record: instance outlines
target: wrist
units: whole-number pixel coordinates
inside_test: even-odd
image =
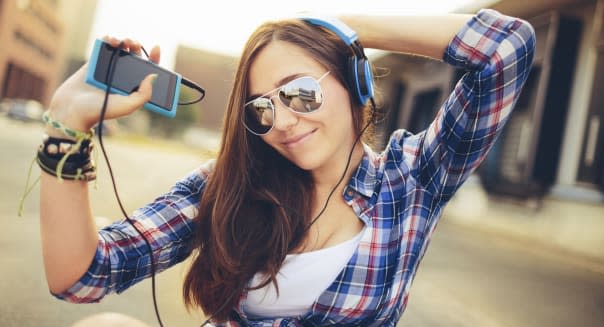
[[[72,140],[74,140],[75,142],[76,138],[75,137],[71,137],[67,136],[62,132],[48,125],[46,125],[45,130],[45,132],[48,136],[58,138],[64,138]]]
[[[66,117],[62,120],[54,116],[55,114],[51,108],[47,111],[43,113],[42,119],[46,125],[47,134],[52,137],[60,137],[78,141],[91,139],[94,135],[94,130],[91,128],[85,129],[85,124],[78,123],[77,121],[71,120],[64,115],[59,114],[59,117]],[[71,126],[79,126],[75,128]]]
[[[45,172],[56,177],[60,180],[81,180],[90,181],[96,179],[96,167],[94,162],[91,158],[91,152],[93,151],[92,134],[81,134],[76,139],[61,137],[45,136],[42,143],[38,149],[36,160],[41,169]]]
[[[54,108],[52,106],[48,108],[48,112],[52,118],[54,120],[61,123],[64,126],[72,130],[84,133],[86,133],[92,128],[93,124],[86,123],[83,119],[76,114],[74,114],[72,110],[66,109],[62,109]],[[53,126],[47,126],[51,128]]]

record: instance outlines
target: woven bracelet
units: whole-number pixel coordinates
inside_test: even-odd
[[[61,131],[66,136],[74,138],[77,140],[83,139],[83,140],[87,139],[91,139],[94,135],[94,129],[92,128],[86,133],[80,131],[74,130],[64,125],[60,122],[55,120],[50,116],[50,112],[48,110],[43,113],[42,119],[45,123],[50,126],[57,130]]]
[[[43,115],[43,121],[47,124],[56,129],[60,131],[67,136],[75,138],[75,142],[71,148],[60,160],[57,165],[54,175],[60,180],[62,180],[62,175],[63,167],[71,155],[78,153],[84,141],[91,141],[94,135],[94,129],[91,129],[89,132],[85,133],[71,129],[64,125],[58,121],[54,120],[50,115],[49,111],[45,111]]]
[[[25,185],[25,191],[19,203],[19,208],[18,215],[22,216],[25,199],[39,180],[39,176],[30,187],[30,179],[32,172],[32,168],[36,162],[42,170],[51,175],[56,177],[61,182],[63,179],[88,181],[97,180],[96,167],[90,156],[93,146],[92,141],[94,134],[94,129],[91,128],[89,132],[85,133],[71,129],[62,124],[51,117],[49,111],[45,111],[42,116],[44,123],[61,132],[68,137],[74,138],[75,140],[55,138],[45,135],[42,145],[38,149],[37,154],[30,164]],[[98,152],[94,151],[96,158]]]

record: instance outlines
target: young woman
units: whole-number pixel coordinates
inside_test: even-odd
[[[228,326],[324,326],[328,325],[395,326],[405,309],[411,284],[445,204],[484,158],[508,118],[530,69],[534,50],[534,31],[527,22],[487,9],[473,15],[448,15],[429,17],[345,17],[341,19],[356,32],[365,47],[416,54],[442,60],[467,71],[426,131],[413,135],[401,129],[392,134],[385,150],[377,153],[356,138],[369,136],[364,127],[371,123],[373,99],[361,105],[348,76],[350,50],[334,32],[300,19],[265,23],[252,34],[242,54],[224,120],[222,143],[219,155],[176,183],[170,191],[134,213],[131,217],[149,238],[159,272],[193,255],[184,284],[185,303],[199,308],[217,324]],[[73,180],[60,183],[52,173],[42,175],[41,204],[41,224],[45,270],[50,290],[59,298],[74,302],[93,302],[112,292],[120,292],[150,275],[150,253],[141,236],[123,220],[97,232],[90,209],[86,182]],[[84,84],[84,67],[57,89],[48,112],[54,120],[73,130],[86,131],[96,123],[103,93]],[[150,99],[153,76],[146,77],[138,91],[128,96],[111,95],[107,111],[108,119],[128,115]],[[124,39],[123,46],[136,54],[141,50],[138,43]],[[49,126],[48,133],[53,137],[66,138],[60,131]],[[158,62],[159,49],[152,50],[150,59]],[[116,46],[120,41],[106,38]]]

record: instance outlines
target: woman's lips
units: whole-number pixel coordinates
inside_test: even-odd
[[[287,148],[293,148],[305,142],[308,138],[311,135],[317,130],[315,129],[311,131],[297,136],[286,139],[282,144]]]

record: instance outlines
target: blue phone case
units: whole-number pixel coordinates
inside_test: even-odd
[[[180,92],[180,88],[182,77],[179,73],[172,72],[176,77],[176,79],[173,102],[171,108],[164,108],[152,103],[148,102],[144,104],[144,108],[153,112],[172,118],[176,115]],[[97,38],[94,45],[88,67],[86,78],[86,83],[89,84],[104,90],[108,87],[104,83],[99,81],[94,78],[94,75],[101,47],[105,42]],[[115,94],[128,95],[128,93],[118,89],[111,87],[110,92]],[[166,70],[155,63],[149,62],[163,70]]]

